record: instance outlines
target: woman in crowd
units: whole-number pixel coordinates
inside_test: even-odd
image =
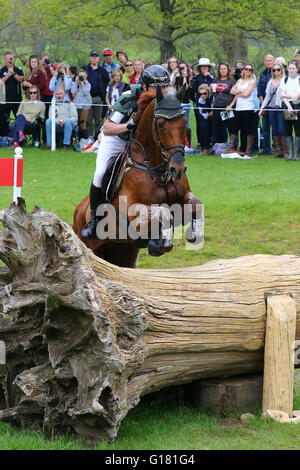
[[[198,93],[199,96],[197,104],[198,109],[199,113],[198,117],[199,131],[198,142],[201,146],[202,153],[207,154],[211,146],[211,125],[212,111],[210,111],[212,98],[210,96],[210,90],[207,84],[203,84],[199,86]]]
[[[72,79],[68,74],[68,68],[67,64],[63,63],[61,63],[57,66],[57,70],[53,72],[53,76],[50,81],[49,85],[49,89],[53,92],[53,95],[57,89],[61,88],[64,90],[65,94],[65,100],[70,100],[70,95],[69,93],[71,89],[72,83]]]
[[[79,128],[79,137],[87,138],[86,124],[89,111],[91,107],[92,101],[91,93],[90,95],[91,86],[87,79],[87,75],[86,70],[80,69],[78,73],[75,77],[71,87],[71,93],[73,97],[73,102],[77,108]]]
[[[126,68],[125,70],[125,65],[128,60],[128,57],[125,51],[119,50],[116,53],[117,60],[121,63],[120,69],[124,75]]]
[[[185,83],[187,89],[186,93],[182,101],[184,110],[185,110],[187,120],[186,131],[187,138],[190,146],[191,146],[191,130],[189,122],[189,118],[191,106],[190,100],[191,98],[191,90],[192,76],[190,68],[185,61],[181,61],[178,68],[179,72],[178,76],[176,76],[175,81],[175,88],[177,92]]]
[[[132,61],[128,59],[125,63],[124,65],[125,71],[122,78],[123,83],[128,84],[130,84],[130,76],[132,75],[133,71],[133,63]]]
[[[193,65],[194,72],[194,76],[192,84],[191,98],[193,102],[194,106],[194,111],[196,120],[196,124],[198,144],[197,149],[199,150],[201,149],[200,138],[200,133],[199,116],[199,112],[197,104],[199,98],[198,91],[200,85],[205,84],[209,86],[212,82],[213,78],[215,77],[212,71],[216,64],[211,63],[208,58],[200,58],[198,64]]]
[[[213,98],[213,108],[221,108],[225,109],[228,108],[228,112],[231,110],[236,100],[230,92],[236,81],[232,76],[229,64],[225,62],[221,62],[217,68],[216,78],[214,78],[210,87]],[[227,141],[227,135],[226,128],[230,136],[229,149],[235,149],[237,142],[237,137],[235,134],[235,118],[233,117],[223,120],[221,116],[224,116],[224,110],[220,109],[214,109],[212,119],[212,147],[215,143]]]
[[[123,75],[120,69],[115,69],[112,73],[112,79],[108,86],[106,90],[106,103],[108,106],[108,111],[110,111],[113,105],[118,99],[123,92],[126,85],[122,80]]]
[[[43,120],[45,116],[45,104],[40,101],[40,92],[37,86],[33,85],[29,87],[27,92],[28,98],[20,104],[17,114],[16,119],[13,126],[13,138],[14,142],[10,148],[15,148],[19,146],[21,142],[26,139],[24,133],[25,130],[31,130],[32,135],[34,140],[34,146],[39,148],[40,144],[40,138],[41,124],[37,122],[38,118]]]
[[[272,77],[267,84],[265,97],[259,112],[259,118],[266,112],[269,114],[269,118],[272,129],[273,142],[275,150],[274,158],[283,157],[283,156],[287,157],[287,153],[284,124],[282,114],[279,110],[281,108],[280,87],[282,78],[285,77],[284,69],[282,65],[275,62],[272,68]],[[273,109],[278,109],[278,111],[271,110]]]
[[[46,74],[40,60],[38,56],[34,55],[31,55],[28,60],[26,66],[24,77],[24,82],[23,80],[22,86],[25,92],[26,93],[30,86],[35,85],[39,90],[42,97],[46,87]]]
[[[141,83],[141,78],[143,70],[143,65],[142,60],[134,60],[133,65],[134,72],[130,76],[130,84],[137,84]]]
[[[176,57],[171,57],[168,59],[167,66],[167,71],[169,72],[170,80],[170,85],[168,88],[168,93],[176,95],[176,89],[175,82],[176,78],[179,74],[178,63],[178,61]]]
[[[284,77],[281,79],[280,90],[280,96],[283,102],[283,106],[288,111],[284,111],[284,123],[287,148],[288,152],[285,158],[287,160],[298,160],[300,151],[300,114],[296,111],[300,109],[300,79],[298,72],[297,62],[293,60],[288,63],[288,77]],[[295,134],[295,142],[293,142],[293,130]],[[292,119],[293,117],[297,117],[297,119]]]
[[[254,70],[252,64],[246,64],[241,75],[241,77],[231,89],[231,94],[237,97],[236,102],[236,129],[233,134],[237,141],[238,131],[244,131],[247,137],[247,145],[245,155],[251,156],[252,152],[255,134],[255,123],[254,100],[254,96],[256,85],[256,81],[254,77]],[[232,104],[228,106],[228,110],[232,109]]]

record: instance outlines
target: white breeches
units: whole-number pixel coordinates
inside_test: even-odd
[[[102,181],[104,175],[107,168],[108,162],[110,158],[119,155],[123,150],[127,142],[116,136],[109,136],[105,135],[102,130],[101,135],[101,141],[98,150],[96,162],[96,167],[93,179],[93,186],[100,188]]]

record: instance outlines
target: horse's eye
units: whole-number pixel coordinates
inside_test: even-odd
[[[163,122],[158,122],[158,128],[160,132],[164,132],[165,131],[164,124]]]

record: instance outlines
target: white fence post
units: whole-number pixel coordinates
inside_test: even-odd
[[[55,124],[56,111],[55,113],[56,107],[55,109],[56,101],[54,97],[53,96],[51,107],[51,133],[52,137],[51,144],[51,151],[55,151],[56,149],[56,122]]]
[[[13,202],[17,203],[17,198],[20,197],[21,197],[21,187],[17,187],[18,164],[18,160],[23,160],[22,149],[21,147],[17,147],[15,150],[14,157],[14,170],[13,189]]]

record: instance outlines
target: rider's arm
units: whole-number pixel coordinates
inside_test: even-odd
[[[103,132],[105,135],[109,135],[111,136],[123,134],[123,133],[128,131],[127,124],[127,123],[118,124],[113,122],[108,119],[107,119],[104,124],[103,128]]]

